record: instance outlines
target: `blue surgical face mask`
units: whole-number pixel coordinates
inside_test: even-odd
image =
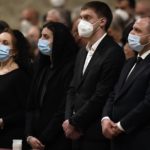
[[[129,34],[128,38],[128,42],[131,49],[135,50],[133,51],[141,52],[139,51],[143,50],[144,47],[150,43],[148,43],[143,45],[140,43],[141,39],[141,37],[137,35]],[[148,36],[149,34],[148,35],[144,35],[144,36]]]
[[[2,62],[7,61],[10,57],[10,52],[11,48],[8,46],[1,44],[0,45],[0,62]]]
[[[52,47],[49,46],[49,41],[47,40],[39,39],[38,43],[38,47],[40,51],[42,54],[50,56],[52,52]]]

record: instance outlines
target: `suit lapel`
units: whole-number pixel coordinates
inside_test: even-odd
[[[81,49],[81,51],[82,51],[78,60],[80,62],[77,64],[80,64],[76,67],[78,67],[78,71],[76,72],[78,75],[77,80],[78,78],[78,83],[79,85],[82,79],[83,73],[83,69],[85,61],[87,54],[87,50],[85,49]]]
[[[98,63],[96,62],[100,60],[102,61],[104,58],[104,54],[107,53],[107,48],[104,46],[107,46],[109,42],[109,38],[110,40],[109,36],[105,35],[107,36],[105,37],[104,38],[98,46],[93,55],[83,75],[83,72],[82,74],[84,63],[86,58],[85,58],[83,63],[82,61],[82,67],[80,68],[82,68],[80,72],[82,76],[80,83],[78,87],[79,88],[82,84],[89,72],[94,65]]]
[[[130,87],[134,82],[138,76],[142,73],[147,66],[147,65],[150,61],[150,55],[149,55],[141,62],[142,63],[138,65],[137,68],[136,67],[130,75],[126,82],[125,84],[124,82],[124,85],[122,89],[121,89],[117,98],[123,94],[125,93],[123,92],[126,92],[129,87],[130,89]]]
[[[122,71],[121,75],[120,73],[120,78],[118,84],[118,91],[119,89],[119,92],[122,87],[131,69],[135,63],[136,59],[136,57],[134,57],[134,58],[129,61],[131,62],[128,62],[128,63],[124,68]]]

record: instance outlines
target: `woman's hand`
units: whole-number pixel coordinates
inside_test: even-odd
[[[33,149],[44,150],[44,146],[45,147],[36,137],[30,136],[30,138],[29,136],[27,141],[28,143]]]

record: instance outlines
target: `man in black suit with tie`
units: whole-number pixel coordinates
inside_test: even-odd
[[[70,88],[68,92],[67,99],[65,119],[66,119],[63,124],[63,128],[67,138],[73,139],[73,150],[94,150],[109,150],[109,141],[101,134],[100,136],[101,129],[99,126],[99,122],[101,117],[101,113],[104,105],[109,94],[118,78],[125,59],[123,51],[107,34],[107,30],[111,24],[112,18],[112,14],[110,9],[107,4],[99,1],[93,1],[87,3],[82,7],[80,15],[81,15],[81,19],[78,26],[79,37],[80,36],[88,41],[86,48],[80,50],[76,60],[76,64],[74,72],[74,76],[71,83]]]
[[[136,21],[128,37],[129,46],[134,50],[138,52],[138,58],[131,58],[125,65],[122,71],[119,79],[116,85],[105,106],[103,112],[101,123],[104,136],[108,138],[108,139],[112,139],[112,150],[150,150],[150,140],[149,142],[150,136],[150,17],[146,17],[140,19]],[[140,62],[137,60],[141,60]]]

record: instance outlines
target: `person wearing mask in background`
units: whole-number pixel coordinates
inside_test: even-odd
[[[150,16],[150,1],[148,0],[138,0],[136,6],[135,11],[136,19],[138,19],[142,17],[149,16]]]
[[[120,16],[124,21],[124,27],[122,33],[122,38],[126,38],[127,37],[129,32],[128,32],[130,28],[132,28],[135,21],[135,13],[136,1],[134,0],[116,0],[116,4],[115,5],[116,9],[115,14]],[[127,15],[124,14],[127,13]],[[128,18],[127,16],[128,14]]]
[[[41,38],[40,38],[38,43],[38,47],[40,51],[40,57],[37,65],[38,65],[33,81],[33,85],[31,88],[27,110],[27,118],[26,129],[27,141],[30,146],[34,149],[55,150],[70,150],[70,140],[66,139],[61,125],[64,119],[64,113],[66,97],[66,93],[73,73],[74,63],[76,55],[78,48],[75,43],[74,39],[69,30],[66,26],[60,23],[53,22],[49,22],[43,26],[41,34]]]
[[[119,45],[113,41],[113,39],[107,35],[107,31],[111,23],[112,19],[112,13],[110,9],[106,3],[98,1],[92,1],[83,5],[80,13],[81,19],[78,25],[79,36],[86,39],[88,42],[87,46],[80,50],[77,57],[73,79],[72,79],[69,90],[68,90],[66,107],[65,118],[66,119],[62,125],[67,138],[69,138],[73,140],[72,146],[74,150],[94,150],[109,150],[109,140],[105,139],[103,135],[98,133],[101,132],[101,127],[99,127],[99,121],[101,117],[101,113],[106,100],[114,85],[117,80],[124,62],[124,55],[123,51]]]
[[[25,35],[23,36],[27,36],[27,34],[29,30],[32,26],[36,26],[39,27],[39,13],[36,9],[32,8],[25,8],[21,13],[20,24],[20,28],[21,32]]]
[[[8,23],[2,20],[0,20],[0,32],[1,34],[4,30],[9,28],[9,27]]]
[[[146,17],[140,19],[136,21],[128,37],[129,46],[138,53],[138,57],[135,57],[129,60],[125,65],[122,71],[119,79],[112,93],[109,98],[104,108],[101,122],[102,126],[103,133],[105,137],[112,140],[111,150],[149,150],[150,146],[150,141],[149,143],[150,135],[150,120],[149,122],[150,114],[150,56],[150,17]]]
[[[59,9],[57,10],[61,12],[65,15],[62,16],[64,16],[67,23],[67,26],[71,28],[71,14],[70,10],[69,10],[65,7],[67,3],[68,0],[49,0],[50,4],[51,4],[52,8],[57,9]]]
[[[132,23],[135,22],[135,11],[136,1],[134,0],[116,0],[115,8],[117,9],[115,11],[118,15],[123,13],[120,13],[123,11],[127,13],[129,15],[127,19],[126,26],[127,26]]]
[[[15,30],[7,29],[0,34],[0,98],[0,148],[12,148],[12,143],[13,139],[24,139],[25,121],[25,115],[26,103],[28,92],[29,87],[30,77],[28,73],[28,51],[29,45],[22,33],[17,30]]]

